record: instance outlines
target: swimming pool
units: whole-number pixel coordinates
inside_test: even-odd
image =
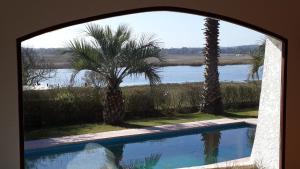
[[[76,144],[33,150],[25,151],[25,169],[114,169],[118,168],[123,169],[166,169],[186,167],[197,166],[236,159],[250,156],[255,134],[255,126],[243,123],[241,124],[234,124],[215,127],[192,129],[181,131],[155,134],[141,135],[130,137],[124,137],[86,143]]]

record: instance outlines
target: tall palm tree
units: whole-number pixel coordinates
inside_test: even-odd
[[[263,66],[264,59],[265,47],[265,43],[266,45],[265,39],[255,50],[251,51],[250,56],[252,57],[250,69],[249,75],[248,79],[255,79],[259,80],[259,69],[262,65]]]
[[[255,136],[256,130],[256,128],[248,128],[247,131],[247,140],[248,144],[247,144],[249,148],[253,148],[252,147],[254,143]]]
[[[219,146],[221,138],[221,134],[218,130],[217,132],[211,132],[203,133],[202,135],[202,139],[204,146],[205,164],[209,164],[216,163],[218,158]]]
[[[114,163],[117,167],[118,165],[118,168],[122,168],[121,166],[121,162],[123,158],[124,149],[125,145],[123,144],[117,144],[119,145],[112,146],[108,146],[106,147],[109,151],[113,153],[114,157]]]
[[[160,77],[158,74],[157,68],[154,64],[149,62],[149,60],[155,58],[162,62],[162,57],[160,54],[159,42],[153,38],[153,36],[148,37],[144,36],[138,39],[133,39],[131,31],[127,26],[123,25],[118,26],[117,30],[113,31],[109,26],[103,27],[93,24],[86,26],[86,33],[92,40],[88,41],[84,40],[74,40],[70,42],[68,47],[73,55],[73,68],[78,71],[87,69],[95,72],[102,76],[106,86],[106,91],[103,115],[104,122],[110,124],[118,124],[122,123],[124,115],[124,101],[120,87],[120,85],[125,77],[130,76],[136,76],[143,73],[149,80],[151,85],[160,82]]]
[[[205,46],[203,50],[203,54],[205,58],[205,74],[204,72],[205,80],[203,85],[202,96],[202,102],[200,105],[200,111],[208,113],[218,114],[222,114],[224,113],[220,87],[219,78],[218,68],[219,46],[218,38],[219,34],[219,20],[214,19],[210,18],[206,18],[205,21],[205,27],[204,32],[206,40],[206,42]]]

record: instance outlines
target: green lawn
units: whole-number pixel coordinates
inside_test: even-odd
[[[47,128],[25,132],[25,140],[29,140],[46,138],[66,136],[73,135],[85,134],[90,133],[95,133],[109,131],[126,129],[131,128],[139,128],[153,126],[169,124],[175,124],[180,123],[197,121],[215,119],[226,117],[233,118],[250,118],[257,117],[257,109],[244,109],[242,110],[228,110],[226,116],[219,116],[203,113],[197,112],[199,113],[181,114],[173,114],[172,116],[143,119],[126,121],[125,123],[119,126],[114,126],[102,124],[91,124],[73,125],[57,127]]]

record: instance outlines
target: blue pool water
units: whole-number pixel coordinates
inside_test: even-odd
[[[169,133],[138,136],[86,143],[63,146],[37,150],[25,151],[25,169],[171,169],[175,168],[196,166],[231,160],[250,156],[255,133],[255,126],[240,124],[234,125],[202,129],[196,129]]]

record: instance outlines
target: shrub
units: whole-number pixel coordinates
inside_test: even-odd
[[[24,111],[25,129],[37,128],[45,126],[52,126],[70,124],[75,124],[97,122],[102,122],[103,96],[103,89],[89,88],[57,88],[55,89],[40,91],[29,90],[23,92],[23,104]],[[198,106],[201,101],[201,95],[202,83],[192,83],[190,84],[162,84],[151,88],[148,86],[138,86],[124,87],[122,88],[125,104],[126,119],[151,117],[154,116],[160,116],[163,114],[176,112],[179,113],[189,113],[198,111]],[[226,109],[230,109],[254,107],[258,106],[260,94],[260,84],[254,83],[221,83],[221,89],[224,105]]]
[[[158,86],[152,89],[152,93],[154,100],[156,110],[163,112],[169,112],[167,111],[171,109],[171,100],[172,98],[170,89],[166,86],[161,85],[163,86]]]
[[[125,104],[126,118],[137,117],[148,117],[153,116],[155,112],[154,99],[154,98],[151,92],[150,91],[136,90],[132,90],[131,93],[125,96]]]
[[[250,83],[248,84],[230,84],[222,85],[221,88],[223,100],[225,108],[243,108],[254,107],[258,106],[259,102],[260,94],[260,85]]]
[[[93,89],[74,89],[69,88],[65,89],[56,89],[44,91],[23,91],[23,108],[25,124],[25,129],[40,128],[38,127],[47,126],[73,124],[101,121],[102,115],[101,116],[102,110],[101,94],[97,91]]]
[[[202,98],[201,97],[201,90],[198,89],[201,87],[190,86],[187,91],[186,93],[186,97],[188,101],[190,107],[194,110],[198,110],[199,104],[200,103]]]

